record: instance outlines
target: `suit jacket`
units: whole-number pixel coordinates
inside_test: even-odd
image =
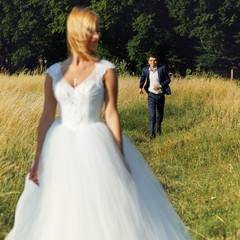
[[[163,91],[163,93],[167,95],[171,95],[171,90],[169,86],[170,81],[171,81],[169,77],[165,66],[157,66],[157,69],[159,78],[159,82],[162,87]],[[139,88],[143,89],[143,85],[145,90],[148,94],[149,93],[148,89],[149,89],[150,82],[149,75],[149,66],[142,68],[142,75],[141,75]],[[145,86],[144,87],[145,80],[146,82]]]

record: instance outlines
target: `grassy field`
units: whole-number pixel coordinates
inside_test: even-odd
[[[123,132],[128,135],[142,153],[157,177],[163,185],[174,207],[195,239],[240,239],[240,139],[240,90],[236,82],[216,78],[192,77],[187,79],[173,78],[171,84],[173,96],[166,96],[165,112],[162,136],[152,141],[149,140],[149,117],[147,105],[147,95],[139,96],[138,91],[139,78],[127,77],[121,77],[119,81],[119,110]],[[13,225],[15,207],[24,185],[24,180],[34,157],[38,121],[40,116],[43,103],[43,86],[44,76],[31,76],[21,75],[17,77],[0,75],[0,143],[0,240],[4,237]]]

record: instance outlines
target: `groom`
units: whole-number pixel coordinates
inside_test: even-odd
[[[148,105],[150,116],[150,127],[151,135],[150,139],[156,138],[155,129],[156,129],[158,135],[161,135],[161,125],[163,118],[164,111],[165,95],[163,94],[171,95],[171,91],[169,86],[170,80],[165,66],[157,66],[157,58],[154,56],[150,56],[148,62],[150,66],[144,67],[142,70],[142,75],[140,80],[139,91],[140,94],[144,94],[142,90],[143,86],[145,90],[148,94]],[[144,87],[145,80],[147,82]],[[157,112],[157,120],[156,117],[156,110]]]

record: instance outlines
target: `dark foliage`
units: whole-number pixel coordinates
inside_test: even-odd
[[[72,7],[76,5],[89,8],[98,14],[100,18],[100,32],[101,38],[98,49],[102,58],[108,59],[120,66],[124,66],[130,73],[141,74],[141,68],[147,64],[147,60],[150,54],[156,55],[160,63],[166,65],[170,71],[184,74],[188,68],[195,72],[211,72],[229,75],[231,68],[240,69],[240,30],[238,24],[240,17],[240,2],[236,0],[203,0],[199,1],[179,0],[144,0],[140,1],[134,0],[84,0],[80,1],[72,0],[59,1],[49,0],[42,1],[38,0],[1,0],[0,5],[0,62],[1,72],[16,73],[25,69],[32,71],[37,69],[41,72],[52,63],[63,60],[67,55],[65,30],[66,19]]]

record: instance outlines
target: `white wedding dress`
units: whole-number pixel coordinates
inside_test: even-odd
[[[5,240],[164,240],[192,239],[191,237],[169,201],[161,185],[154,176],[142,156],[131,142],[123,135],[124,156],[132,171],[132,177],[128,172],[122,162],[122,156],[115,144],[110,131],[105,123],[100,121],[100,114],[104,99],[104,89],[103,76],[109,68],[115,68],[113,64],[103,59],[95,64],[95,69],[81,84],[74,88],[63,78],[61,70],[61,63],[54,64],[46,71],[53,79],[53,91],[59,105],[60,113],[60,118],[54,121],[47,133],[42,150],[40,162],[39,180],[40,186],[36,185],[26,177],[25,188],[17,204],[14,227],[8,235]]]

